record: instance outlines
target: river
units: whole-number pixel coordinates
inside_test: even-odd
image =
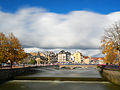
[[[9,81],[1,85],[0,86],[0,90],[120,90],[120,86],[115,85],[107,81],[65,81],[67,80],[63,81],[55,80],[54,81],[48,80],[12,80],[10,81]],[[34,78],[39,77],[67,77],[84,78],[100,78],[100,79],[102,78],[97,70],[93,68],[87,68],[89,69],[82,68],[72,69],[74,70],[66,69],[60,69],[60,70],[53,68],[39,68],[38,70],[42,71],[41,72],[30,75],[23,76],[21,76],[25,78],[30,77]]]

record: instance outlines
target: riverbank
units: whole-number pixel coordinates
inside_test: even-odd
[[[45,66],[33,66],[19,67],[21,68],[15,67],[11,69],[9,68],[4,68],[0,69],[0,83],[2,83],[6,81],[14,79],[14,77],[18,76],[22,76],[31,74],[39,72],[40,72],[42,71],[36,68],[38,68],[51,67],[58,68],[58,65],[48,65],[50,66],[47,65]]]
[[[34,68],[37,68],[35,67],[26,67],[22,68],[18,68],[6,69],[0,69],[0,83],[2,83],[9,80],[14,78],[15,76],[26,75],[24,74],[29,74],[37,72]]]
[[[120,85],[120,71],[115,71],[103,69],[102,74],[103,77],[107,79],[113,83],[117,85]]]

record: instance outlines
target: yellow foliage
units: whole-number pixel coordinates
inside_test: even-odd
[[[104,57],[104,61],[107,63],[112,63],[116,61],[117,56],[117,52],[118,52],[114,46],[114,42],[112,41],[108,41],[102,40],[102,46],[101,44],[103,51],[101,52],[107,56]]]
[[[27,56],[22,47],[18,39],[18,38],[15,37],[12,33],[8,35],[10,36],[6,37],[5,34],[1,33],[0,33],[0,62],[7,62],[9,59],[11,62],[11,63],[15,61],[17,62],[21,60],[26,57],[27,57]]]

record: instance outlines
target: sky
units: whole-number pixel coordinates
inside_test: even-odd
[[[24,47],[28,47],[49,48],[99,48],[101,44],[101,40],[103,35],[104,35],[104,29],[108,28],[109,26],[120,19],[120,8],[119,6],[120,0],[0,0],[0,32],[4,32],[5,34],[10,32],[14,33],[16,37],[18,37]]]

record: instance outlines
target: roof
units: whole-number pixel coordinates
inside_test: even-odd
[[[104,60],[104,58],[102,57],[93,57],[90,59],[95,60]]]
[[[88,56],[84,56],[84,59],[88,59],[89,57]]]

